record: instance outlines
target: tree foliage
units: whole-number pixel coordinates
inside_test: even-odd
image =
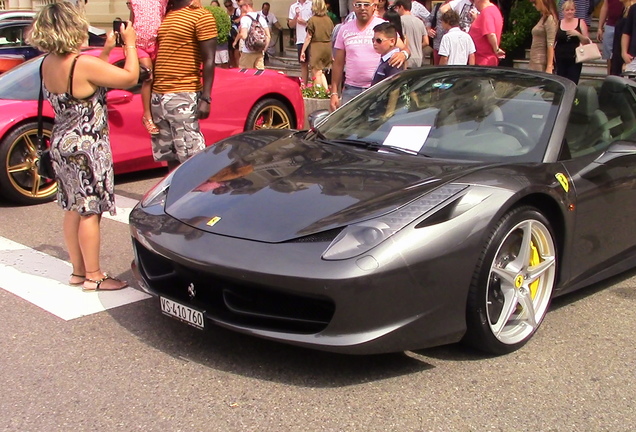
[[[226,10],[220,7],[214,6],[207,6],[204,8],[211,12],[215,19],[218,33],[217,39],[217,43],[221,44],[228,42],[231,25],[230,18]]]
[[[506,31],[502,34],[501,47],[507,53],[511,53],[520,48],[525,48],[529,46],[531,39],[531,31],[540,18],[540,14],[529,0],[517,0],[510,6],[510,12],[507,17],[506,22]]]

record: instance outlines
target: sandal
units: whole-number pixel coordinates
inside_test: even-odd
[[[159,129],[158,128],[151,118],[143,117],[142,118],[142,122],[148,133],[152,134],[150,135],[155,135],[159,133]]]
[[[128,286],[127,282],[109,276],[106,272],[101,279],[95,280],[88,278],[85,279],[82,290],[85,292],[100,291],[113,291],[122,289]],[[119,282],[119,284],[112,287],[107,287],[101,288],[101,284],[109,280]],[[86,286],[87,283],[91,284],[95,284],[95,286]]]
[[[85,275],[80,275],[72,273],[71,272],[71,277],[69,280],[68,284],[71,286],[79,286],[83,284],[86,279]],[[74,282],[73,279],[74,278],[81,278],[81,281],[78,281]]]

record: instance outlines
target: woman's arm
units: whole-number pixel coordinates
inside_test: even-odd
[[[578,38],[580,39],[582,43],[590,43],[592,42],[590,38],[589,37],[589,33],[587,25],[582,19],[580,22],[581,30],[581,34],[584,38]]]
[[[553,73],[554,63],[554,47],[557,29],[557,23],[554,17],[550,14],[544,21],[546,36],[546,73]]]
[[[311,42],[312,36],[308,31],[301,50],[300,59],[301,62],[305,62],[306,55],[306,51],[308,47]]]
[[[139,62],[136,45],[136,35],[131,22],[127,22],[124,29],[120,32],[124,44],[123,48],[125,52],[125,63],[123,69],[109,63],[106,56],[106,60],[103,59],[104,51],[99,57],[87,56],[83,56],[82,67],[87,82],[94,86],[114,88],[129,88],[136,84],[139,78]]]
[[[107,34],[107,36],[106,41],[101,53],[100,52],[99,58],[104,61],[108,62],[109,57],[110,53],[112,50],[116,45],[116,37],[115,33],[112,31]]]

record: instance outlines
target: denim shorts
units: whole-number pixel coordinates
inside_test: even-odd
[[[604,28],[602,46],[602,58],[606,60],[611,59],[612,55],[613,42],[615,30],[614,26],[605,25]],[[616,54],[620,56],[620,53]]]
[[[368,88],[366,88],[353,86],[345,84],[343,88],[341,100],[342,105],[343,104],[354,98],[356,96]]]

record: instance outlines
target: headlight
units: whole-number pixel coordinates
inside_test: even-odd
[[[165,206],[165,200],[173,177],[176,170],[174,170],[165,177],[145,194],[141,201],[141,207],[145,208],[157,205]]]
[[[447,185],[423,196],[397,210],[379,218],[347,226],[331,243],[321,257],[326,260],[339,260],[351,258],[366,252],[379,244],[421,216],[450,199],[468,187],[464,185]]]

